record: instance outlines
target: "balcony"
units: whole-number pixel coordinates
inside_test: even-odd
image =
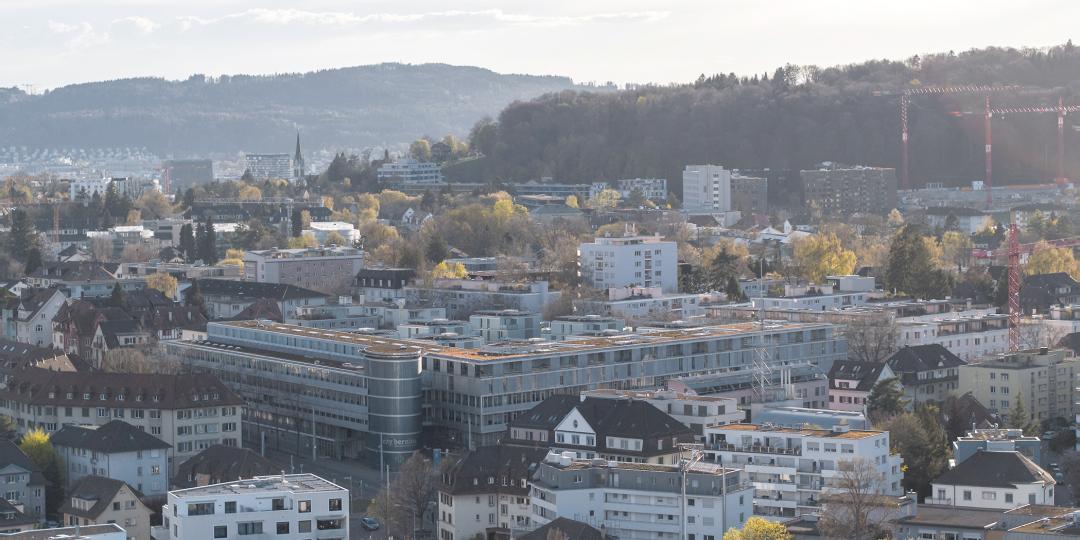
[[[795,467],[787,466],[783,466],[772,464],[751,464],[749,463],[744,465],[745,471],[749,473],[780,474],[794,475],[796,471]],[[732,462],[732,466],[737,465]]]
[[[704,450],[723,451],[746,453],[774,454],[779,455],[801,456],[801,448],[786,448],[760,445],[738,446],[724,442],[714,442],[704,444]]]
[[[789,483],[762,481],[756,481],[752,480],[751,483],[756,490],[764,490],[782,492],[788,492],[792,493],[796,491],[796,485]]]

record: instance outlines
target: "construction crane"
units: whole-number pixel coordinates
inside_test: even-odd
[[[1057,106],[1047,105],[1034,105],[1028,106],[992,108],[990,104],[990,98],[986,95],[984,109],[981,113],[966,111],[953,111],[948,114],[955,116],[982,114],[984,118],[984,131],[986,154],[986,173],[987,209],[992,205],[991,179],[992,175],[992,117],[997,116],[1034,113],[1036,114],[1057,113],[1057,176],[1054,181],[1060,185],[1066,183],[1064,168],[1064,119],[1067,114],[1080,111],[1080,105],[1064,105],[1060,96]]]
[[[915,96],[930,95],[969,94],[982,94],[988,98],[989,94],[993,93],[1015,91],[1021,89],[1021,87],[1009,85],[960,85],[958,86],[931,86],[905,89],[900,94],[901,148],[901,168],[900,189],[911,189],[909,174],[909,137],[908,114],[911,98]],[[888,92],[876,91],[872,95],[881,96],[894,94]]]

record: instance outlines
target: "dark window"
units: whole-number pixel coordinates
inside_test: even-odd
[[[276,525],[276,530],[277,534],[289,534],[290,530],[290,522],[278,522]]]
[[[188,516],[210,515],[214,513],[214,503],[188,503]],[[119,503],[114,503],[114,509],[118,510]]]
[[[340,511],[342,508],[342,499],[329,499],[329,511]]]
[[[284,498],[276,498],[272,500],[272,510],[277,511],[284,510]]]
[[[328,519],[324,520],[317,520],[317,530],[334,530],[341,529],[343,520],[339,519]]]
[[[226,514],[236,513],[237,503],[234,501],[227,501],[224,506],[224,510]]]
[[[214,526],[214,538],[218,539],[219,538],[227,538],[227,526],[222,525],[220,526]]]

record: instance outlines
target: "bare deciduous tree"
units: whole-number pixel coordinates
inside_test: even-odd
[[[171,374],[181,373],[183,369],[180,363],[172,359],[160,358],[154,358],[150,351],[134,347],[124,347],[106,352],[103,357],[100,368],[105,372],[128,373]]]
[[[1064,327],[1051,324],[1049,321],[1038,320],[1026,321],[1019,326],[1019,344],[1021,349],[1035,349],[1041,347],[1048,347],[1052,348],[1056,346],[1064,336],[1068,334],[1069,330]]]
[[[392,485],[389,494],[384,487],[370,503],[367,513],[378,518],[386,524],[388,533],[394,532],[403,533],[411,531],[413,526],[423,527],[423,514],[430,502],[436,500],[438,476],[433,463],[420,452],[415,452],[401,467]]]
[[[889,521],[896,514],[896,504],[893,498],[882,494],[884,486],[882,476],[876,469],[873,463],[865,459],[858,458],[851,460],[841,460],[837,464],[840,474],[832,479],[827,492],[822,498],[824,507],[818,526],[826,538],[843,538],[857,540],[871,540],[882,537],[887,531]]]
[[[866,362],[883,362],[896,350],[899,334],[898,328],[892,316],[884,314],[856,318],[850,322],[844,333],[848,341],[848,355],[851,359]]]

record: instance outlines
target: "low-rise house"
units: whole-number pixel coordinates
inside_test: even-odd
[[[957,392],[959,387],[959,367],[967,363],[940,344],[904,346],[886,359],[886,363],[894,375],[899,377],[905,396],[912,408],[922,403],[943,401],[947,395]]]
[[[0,384],[6,384],[11,374],[26,368],[36,367],[58,371],[76,371],[73,363],[64,352],[49,347],[36,347],[28,344],[0,338]]]
[[[1080,283],[1064,272],[1044,274],[1037,274],[1025,276],[1020,289],[1020,300],[1022,313],[1047,313],[1053,305],[1070,305],[1080,303]]]
[[[582,398],[631,400],[644,401],[663,412],[692,430],[696,436],[702,437],[704,426],[740,422],[746,419],[745,412],[738,408],[737,399],[729,397],[705,396],[668,390],[647,391],[606,389],[586,390],[581,393]]]
[[[52,288],[26,290],[17,300],[11,300],[10,319],[4,326],[9,329],[8,338],[40,347],[47,347],[52,345],[52,323],[53,319],[67,300],[67,296],[58,288]]]
[[[327,296],[321,293],[289,285],[218,279],[206,279],[197,281],[210,319],[226,319],[235,316],[259,299],[267,299],[275,302],[284,318],[295,317],[297,308],[301,306],[324,305],[327,301]],[[190,294],[192,287],[185,289],[185,294]]]
[[[0,497],[0,538],[6,538],[11,534],[27,531],[36,530],[40,523],[40,519],[28,515],[23,512],[21,508]]]
[[[981,451],[1015,451],[1021,453],[1037,464],[1042,463],[1042,441],[1037,437],[1024,435],[1021,429],[1001,428],[982,429],[976,428],[955,440],[952,444],[955,461],[959,463]]]
[[[874,385],[879,382],[894,377],[893,373],[887,364],[856,361],[852,360],[835,361],[829,373],[829,408],[837,410],[865,412],[869,395]]]
[[[86,476],[74,484],[67,492],[67,499],[59,510],[64,523],[70,526],[85,526],[114,523],[123,527],[129,540],[150,540],[150,520],[151,510],[141,501],[142,495],[138,491],[122,481],[100,476]]]
[[[444,471],[438,488],[439,512],[438,519],[439,539],[455,538],[468,539],[479,536],[504,535],[532,528],[529,479],[546,454],[544,448],[510,445],[480,447],[470,452]]]
[[[553,520],[545,525],[525,534],[518,536],[515,540],[548,540],[552,538],[564,538],[578,540],[614,540],[611,536],[606,534],[601,530],[582,522],[560,517]]]
[[[4,478],[5,484],[3,488],[2,499],[19,507],[24,514],[39,521],[44,521],[46,509],[45,502],[45,489],[47,481],[33,461],[12,441],[5,439],[0,439],[0,477]]]
[[[229,482],[259,476],[268,476],[281,472],[282,466],[273,462],[250,449],[220,445],[214,445],[202,451],[180,464],[172,482],[173,486],[180,489]]]
[[[1023,454],[1013,451],[979,451],[933,479],[931,497],[927,503],[947,506],[1010,509],[1027,504],[1053,505],[1056,482],[1052,476]]]
[[[114,420],[100,426],[66,425],[51,436],[50,440],[64,466],[66,485],[68,489],[84,477],[97,475],[125,482],[148,497],[164,497],[168,489],[169,469],[168,460],[170,445],[138,428],[121,420]]]

